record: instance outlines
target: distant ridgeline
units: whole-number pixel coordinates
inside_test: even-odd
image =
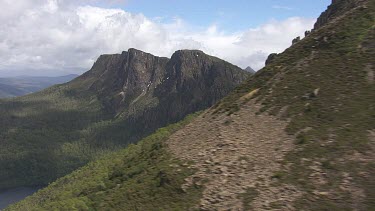
[[[4,78],[0,78],[0,98],[7,98],[12,97],[21,96],[39,91],[53,85],[65,83],[77,77],[78,75],[72,74],[70,75],[54,77],[40,77],[24,76]]]
[[[171,58],[162,58],[134,49],[119,54],[100,56],[90,71],[70,82],[62,85],[57,85],[37,93],[17,98],[0,100],[0,189],[22,186],[45,185],[83,165],[106,152],[118,149],[135,142],[161,127],[178,121],[193,112],[208,108],[230,92],[247,77],[248,73],[238,67],[217,58],[207,55],[200,51],[190,50],[177,51]]]
[[[42,90],[53,85],[65,83],[77,77],[78,75],[71,74],[69,75],[53,77],[42,77],[26,76],[22,76],[6,78],[0,78],[0,98],[14,97],[21,96]]]

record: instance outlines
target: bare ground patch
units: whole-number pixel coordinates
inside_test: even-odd
[[[204,185],[205,189],[199,206],[200,210],[244,210],[243,197],[247,190],[254,189],[257,193],[250,203],[251,210],[294,210],[291,203],[301,194],[296,188],[290,185],[275,186],[271,184],[276,172],[280,170],[284,155],[293,149],[293,143],[294,137],[286,134],[285,128],[289,122],[278,120],[277,116],[271,116],[264,114],[257,115],[260,106],[251,101],[245,105],[236,114],[229,116],[225,114],[213,115],[210,110],[203,114],[190,124],[170,137],[168,144],[171,151],[175,156],[186,161],[195,161],[191,167],[198,170],[195,174],[187,179],[184,188],[195,184]],[[278,208],[272,208],[276,203]]]

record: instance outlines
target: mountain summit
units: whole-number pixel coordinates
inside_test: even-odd
[[[130,49],[119,54],[107,55],[101,55],[90,70],[69,83],[52,87],[41,92],[18,98],[4,100],[0,100],[0,121],[1,125],[0,134],[2,146],[0,150],[0,189],[20,186],[45,185],[81,166],[100,155],[135,142],[151,133],[157,129],[171,123],[177,122],[189,114],[212,106],[231,91],[250,75],[240,68],[229,63],[196,50],[181,50],[174,53],[171,58],[158,57],[135,49]]]
[[[135,49],[130,49],[119,54],[100,56],[90,70],[72,82],[79,90],[94,93],[98,98],[105,110],[110,114],[123,119],[121,126],[124,130],[137,132],[125,138],[128,143],[160,127],[180,120],[188,114],[209,107],[226,95],[250,75],[238,67],[215,57],[210,56],[199,50],[180,50],[175,52],[171,58],[158,57]]]
[[[244,69],[246,71],[250,73],[251,74],[255,74],[256,72],[254,69],[249,66],[248,67]]]
[[[247,74],[239,68],[217,58],[209,56],[201,51],[195,50],[181,50],[174,53],[171,58],[157,57],[147,53],[134,49],[130,49],[119,54],[109,55],[101,55],[90,70],[73,82],[90,91],[96,93],[100,100],[107,110],[117,115],[132,115],[134,111],[139,110],[150,109],[157,104],[160,106],[155,114],[164,119],[179,119],[194,110],[198,110],[213,104],[221,98],[238,84],[246,78]],[[159,110],[162,108],[173,113],[176,111],[182,111],[181,115],[173,114],[178,116],[166,116]],[[142,118],[146,118],[144,113]],[[145,119],[146,123],[149,121]]]

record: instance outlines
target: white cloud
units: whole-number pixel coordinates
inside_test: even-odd
[[[273,5],[272,8],[274,9],[289,10],[294,10],[294,8],[287,6],[277,5]]]
[[[161,56],[170,56],[177,49],[200,49],[208,53],[222,58],[242,67],[250,65],[255,69],[260,69],[269,53],[280,52],[290,45],[292,39],[297,36],[302,35],[304,31],[312,27],[314,20],[299,18],[292,18],[282,21],[271,21],[257,28],[231,33],[222,32],[216,25],[203,29],[197,26],[192,26],[178,18],[173,19],[170,23],[166,24],[154,19],[150,19],[141,14],[132,14],[120,9],[108,9],[97,7],[87,6],[88,2],[92,2],[96,0],[81,0],[79,5],[67,0],[0,0],[1,8],[8,8],[0,14],[0,75],[9,74],[17,75],[21,74],[60,75],[65,73],[78,72],[89,69],[92,64],[100,54],[109,53],[117,53],[132,47]],[[114,0],[108,2],[120,2]]]

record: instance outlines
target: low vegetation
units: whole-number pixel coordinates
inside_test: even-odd
[[[243,103],[254,98],[264,106],[259,113],[265,112],[291,121],[286,129],[289,134],[297,136],[295,143],[298,150],[290,153],[284,162],[285,171],[274,173],[280,183],[289,183],[297,186],[306,193],[296,204],[297,209],[322,210],[349,210],[353,209],[368,210],[374,207],[375,190],[374,192],[375,180],[368,178],[375,173],[373,161],[374,143],[370,142],[370,131],[375,130],[375,86],[367,80],[369,66],[374,67],[375,50],[373,46],[375,38],[375,2],[369,0],[367,5],[351,11],[335,23],[329,24],[310,34],[305,38],[275,58],[273,62],[243,84],[216,106],[216,113],[221,112],[235,113]],[[310,176],[317,171],[312,169],[315,164],[321,171],[322,184],[318,184],[316,177]],[[245,101],[243,96],[248,95],[258,89],[260,90]],[[345,177],[349,177],[351,182],[347,185]],[[355,195],[359,191],[364,190],[363,194]],[[356,155],[363,158],[352,158]]]

